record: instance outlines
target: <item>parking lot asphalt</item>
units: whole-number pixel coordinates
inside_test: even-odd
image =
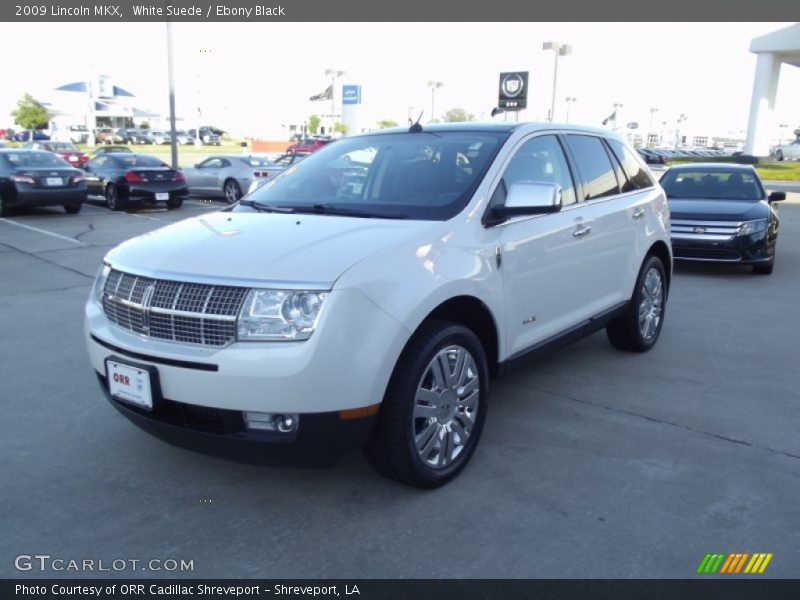
[[[765,577],[797,577],[800,551],[800,379],[797,366],[800,334],[800,197],[780,207],[781,228],[775,274],[755,277],[748,268],[678,264],[661,339],[650,354],[632,355],[613,350],[602,332],[527,365],[494,384],[485,434],[470,466],[452,483],[434,492],[411,489],[378,477],[358,452],[347,456],[337,468],[320,470],[244,466],[174,448],[138,430],[106,403],[87,361],[82,334],[83,306],[103,254],[124,239],[223,205],[192,200],[176,211],[113,213],[95,203],[73,217],[56,208],[22,212],[0,221],[0,386],[4,416],[0,421],[0,512],[0,577],[159,576],[304,578],[329,577],[509,578],[526,577],[692,577],[705,552],[774,552]],[[126,569],[119,572],[16,571],[14,556],[39,553],[69,560],[160,559],[193,560],[193,572],[149,572]]]

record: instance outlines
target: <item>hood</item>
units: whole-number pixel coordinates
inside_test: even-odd
[[[744,221],[767,218],[770,212],[768,203],[764,200],[759,201],[702,199],[668,199],[671,216],[672,220],[701,220]]]
[[[161,278],[192,281],[199,277],[253,286],[269,284],[289,288],[329,288],[347,268],[377,251],[410,237],[436,223],[432,221],[391,220],[319,215],[235,212],[216,212],[182,221],[126,241],[108,253],[107,260],[115,267],[129,272]]]

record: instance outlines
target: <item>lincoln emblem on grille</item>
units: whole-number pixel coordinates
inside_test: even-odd
[[[694,227],[693,229],[694,233],[701,234],[705,233],[708,230],[704,227]]]
[[[155,285],[151,283],[147,285],[142,297],[142,308],[143,306],[142,323],[143,329],[145,333],[149,333],[150,329],[150,308],[155,289]]]

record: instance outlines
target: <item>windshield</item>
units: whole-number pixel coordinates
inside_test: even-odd
[[[155,157],[147,155],[136,155],[126,156],[116,155],[115,159],[120,163],[126,167],[133,167],[164,168],[169,166]]]
[[[62,168],[69,165],[59,156],[50,152],[36,151],[27,151],[15,153],[6,153],[2,155],[15,167],[32,168],[50,168],[48,167]]]
[[[749,200],[751,201],[763,199],[765,194],[760,182],[754,173],[742,170],[699,169],[693,170],[685,169],[667,171],[660,182],[669,198],[680,199],[696,198],[702,199]]]
[[[266,206],[332,214],[358,211],[359,216],[387,217],[391,215],[423,220],[446,220],[458,213],[467,203],[508,134],[491,132],[423,132],[418,133],[386,134],[347,138],[326,146],[307,158],[294,164],[279,176],[253,192],[247,199]]]

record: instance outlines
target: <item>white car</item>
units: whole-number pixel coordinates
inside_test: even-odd
[[[775,159],[779,161],[788,160],[800,160],[800,133],[798,136],[793,142],[777,146],[773,151]]]
[[[89,360],[113,406],[142,428],[174,444],[244,461],[334,461],[345,449],[361,446],[381,473],[411,485],[434,488],[454,478],[468,462],[478,442],[487,416],[489,382],[517,359],[606,327],[612,345],[624,350],[649,351],[661,332],[672,267],[669,215],[664,193],[636,153],[610,132],[567,125],[507,123],[469,123],[387,131],[339,140],[287,169],[233,207],[173,224],[124,243],[107,254],[85,311]]]

